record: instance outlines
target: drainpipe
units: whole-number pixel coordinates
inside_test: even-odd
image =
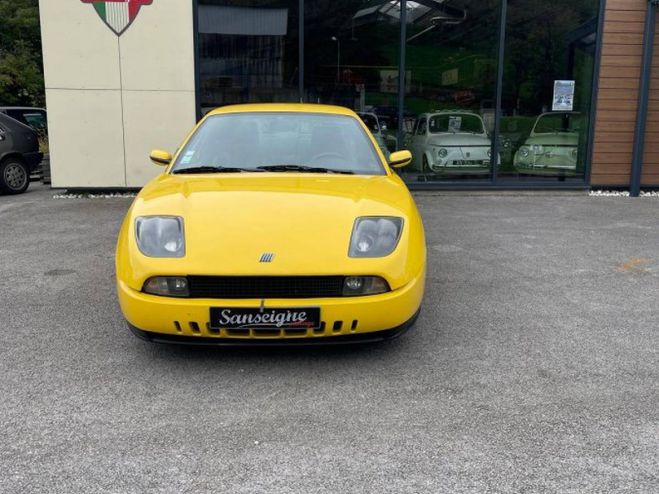
[[[645,136],[648,100],[652,62],[654,41],[656,9],[659,0],[648,0],[648,8],[647,12],[644,32],[643,51],[639,89],[637,112],[633,150],[630,183],[630,196],[637,197],[640,195],[640,186],[644,152]]]

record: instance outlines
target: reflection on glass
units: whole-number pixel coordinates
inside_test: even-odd
[[[574,112],[557,112],[555,113],[543,113],[537,119],[529,136],[515,154],[514,161],[514,167],[521,172],[535,171],[539,173],[554,173],[558,171],[576,172],[580,133],[585,131],[581,114]]]
[[[305,101],[317,103],[337,104],[358,111],[371,130],[380,147],[387,154],[397,148],[398,111],[398,90],[399,30],[400,5],[398,1],[385,1],[365,2],[361,0],[320,0],[305,3]]]
[[[453,1],[407,2],[414,15],[408,15],[406,58],[410,81],[405,101],[405,114],[416,121],[406,134],[406,145],[411,148],[414,157],[413,164],[403,170],[402,174],[407,180],[427,182],[447,180],[489,180],[491,172],[491,135],[494,125],[494,104],[495,92],[497,23],[500,7],[499,0],[451,0]]]
[[[537,0],[509,0],[506,24],[506,40],[500,144],[504,144],[498,176],[503,179],[584,180],[589,111],[591,98],[597,22],[598,0],[555,0],[551,2],[541,2]]]

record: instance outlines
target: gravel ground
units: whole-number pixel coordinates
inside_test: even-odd
[[[34,183],[23,197],[0,196],[0,376],[0,489],[3,493],[186,492],[414,493],[509,492],[659,492],[659,202],[656,198],[592,197],[585,195],[418,194],[428,233],[429,273],[424,309],[414,329],[396,342],[368,347],[304,350],[224,350],[154,346],[136,339],[125,328],[116,301],[113,282],[113,248],[120,221],[131,199],[53,199],[54,192]]]

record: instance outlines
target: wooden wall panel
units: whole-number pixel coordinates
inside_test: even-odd
[[[640,78],[644,23],[647,7],[647,0],[602,0],[606,1],[597,105],[591,179],[592,186],[629,186],[637,106],[638,90]],[[642,185],[659,185],[659,34],[655,42],[655,47],[645,146],[642,181]]]

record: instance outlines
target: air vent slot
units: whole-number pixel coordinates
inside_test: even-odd
[[[290,329],[285,329],[283,333],[287,336],[306,336],[307,332],[307,328],[294,328]]]
[[[277,337],[281,335],[281,331],[278,329],[271,329],[257,328],[252,330],[253,332],[254,337]]]
[[[232,336],[236,336],[249,337],[250,335],[250,330],[248,329],[227,329],[226,331],[228,335]]]

